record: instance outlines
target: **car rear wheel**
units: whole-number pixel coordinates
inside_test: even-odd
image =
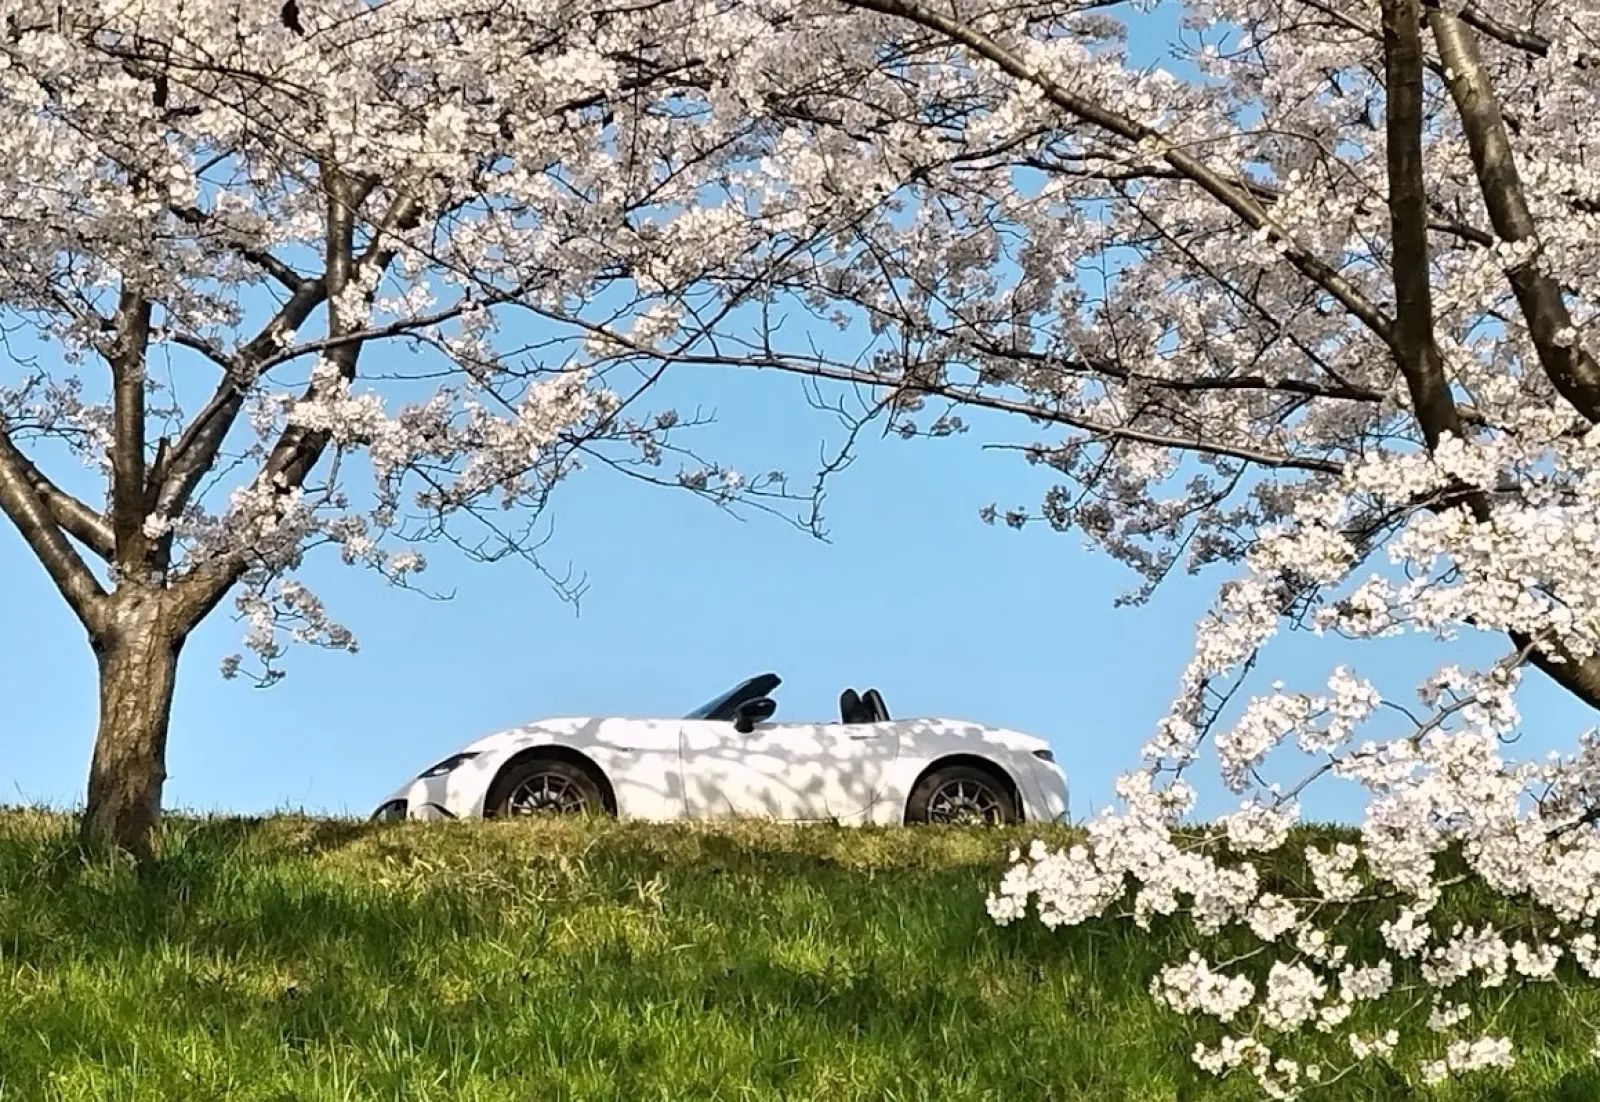
[[[496,818],[506,818],[604,813],[605,807],[600,785],[584,768],[567,761],[552,759],[533,759],[513,765],[496,784],[496,796],[490,802],[489,813]]]
[[[999,825],[1019,822],[1020,814],[1016,800],[1009,788],[990,772],[973,766],[953,765],[932,771],[918,783],[908,800],[906,822],[959,825]]]

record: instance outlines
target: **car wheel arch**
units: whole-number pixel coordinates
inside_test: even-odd
[[[1025,815],[1024,801],[1020,786],[1017,781],[1006,768],[992,759],[969,753],[953,753],[930,760],[916,775],[906,790],[907,795],[902,807],[902,817],[907,813],[911,796],[926,778],[939,770],[962,765],[988,774],[1005,788],[1015,807],[1020,822]]]
[[[521,764],[536,760],[562,761],[582,769],[590,775],[600,789],[605,810],[614,816],[619,812],[614,787],[603,769],[589,756],[581,751],[571,747],[551,743],[526,747],[509,756],[500,765],[485,792],[484,815],[489,818],[501,795],[500,788],[509,774]]]

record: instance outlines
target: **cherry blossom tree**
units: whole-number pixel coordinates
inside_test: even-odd
[[[1600,975],[1593,928],[1600,911],[1600,759],[1592,732],[1550,762],[1508,761],[1501,744],[1520,728],[1515,696],[1529,666],[1589,706],[1600,707],[1600,389],[1594,330],[1599,271],[1599,5],[1521,0],[1188,0],[1180,5],[931,3],[927,0],[847,0],[889,42],[931,33],[900,72],[925,100],[917,141],[962,148],[909,182],[917,198],[899,214],[866,220],[816,267],[815,293],[869,318],[879,339],[867,364],[817,363],[818,372],[888,390],[905,433],[953,431],[963,404],[1014,410],[1067,430],[1022,449],[1060,479],[1039,510],[1006,509],[1007,522],[1078,530],[1140,572],[1137,601],[1175,570],[1232,564],[1170,713],[1083,844],[1022,854],[990,904],[1000,922],[1036,911],[1051,926],[1118,914],[1140,924],[1187,915],[1196,952],[1154,977],[1157,998],[1218,1025],[1194,1059],[1219,1075],[1242,1069],[1278,1098],[1339,1078],[1364,1059],[1390,1060],[1425,1083],[1514,1060],[1512,1043],[1464,992]],[[1263,646],[1291,626],[1360,641],[1413,632],[1446,640],[1468,633],[1503,639],[1504,659],[1481,670],[1446,666],[1419,687],[1420,711],[1342,666],[1311,692],[1276,687],[1229,710]],[[1255,855],[1285,848],[1308,784],[1360,785],[1368,801],[1357,844],[1303,847],[1310,878],[1293,891],[1270,884]],[[1178,829],[1196,797],[1185,777],[1209,744],[1241,809],[1200,831]],[[1184,26],[1166,65],[1135,66],[1125,45],[1128,24],[1177,7]],[[1431,921],[1451,892],[1485,889],[1518,906],[1478,929]],[[1350,1028],[1348,1068],[1295,1057],[1298,1032]],[[1357,904],[1382,920],[1380,952],[1359,960],[1346,919]],[[1364,1006],[1382,998],[1393,1032],[1352,1029]],[[1238,930],[1256,946],[1222,961],[1205,947]]]
[[[100,712],[83,825],[88,838],[144,852],[159,813],[170,705],[185,638],[230,596],[248,629],[249,670],[269,681],[288,641],[354,649],[354,636],[295,572],[320,547],[405,585],[423,566],[422,545],[444,538],[479,559],[535,555],[534,523],[554,486],[580,463],[600,464],[727,502],[785,495],[780,481],[751,479],[694,456],[681,436],[694,419],[642,408],[654,380],[770,298],[790,262],[872,200],[825,186],[764,187],[760,161],[793,117],[824,119],[844,76],[883,64],[837,12],[812,14],[701,3],[295,0],[281,6],[225,0],[23,0],[5,5],[0,41],[0,288],[10,366],[0,377],[0,507],[80,621],[99,661]]]

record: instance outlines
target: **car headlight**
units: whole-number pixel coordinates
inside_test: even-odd
[[[406,820],[408,808],[407,801],[402,798],[389,801],[378,807],[371,817],[373,822],[396,822]]]
[[[478,752],[464,752],[453,755],[431,767],[419,775],[418,779],[430,779],[446,775],[464,763],[478,756]]]
[[[1046,748],[1032,750],[1032,755],[1041,760],[1048,762],[1054,762],[1053,750]]]

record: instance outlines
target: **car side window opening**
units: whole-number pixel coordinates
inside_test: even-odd
[[[690,712],[684,718],[688,720],[705,720],[732,723],[743,705],[771,695],[782,680],[774,673],[765,673],[748,679]],[[840,722],[847,725],[870,724],[889,721],[890,715],[881,693],[875,688],[870,688],[863,694],[852,688],[846,688],[839,698]]]

